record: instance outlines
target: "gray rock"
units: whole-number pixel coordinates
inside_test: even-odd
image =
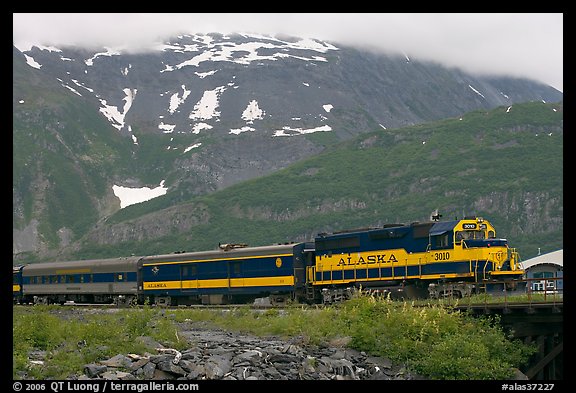
[[[106,366],[110,367],[123,368],[121,367],[128,368],[129,368],[132,363],[132,360],[128,357],[124,355],[120,354],[117,355],[109,359],[101,361],[100,363]]]
[[[167,372],[177,377],[179,376],[183,376],[187,374],[188,374],[183,368],[178,365],[174,364],[171,360],[167,361],[162,361],[158,363],[157,364],[157,369]]]
[[[143,373],[142,375],[144,380],[145,379],[148,380],[153,379],[155,370],[156,370],[156,364],[155,364],[151,362],[148,363],[142,367]]]
[[[106,365],[92,364],[86,364],[84,368],[85,375],[91,378],[97,377],[98,376],[106,371],[107,371],[108,367]]]

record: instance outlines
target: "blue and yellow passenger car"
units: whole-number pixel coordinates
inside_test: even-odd
[[[303,293],[305,286],[305,267],[311,263],[313,247],[311,243],[293,243],[258,247],[245,247],[245,245],[221,245],[217,250],[151,256],[142,258],[142,294],[149,301],[158,304],[191,304],[195,303],[214,304],[253,300],[262,297],[269,297],[272,303],[282,303]]]
[[[21,301],[23,296],[22,275],[22,270],[23,266],[13,266],[13,302],[14,304],[22,302]]]

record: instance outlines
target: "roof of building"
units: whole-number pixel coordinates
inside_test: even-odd
[[[563,249],[541,255],[521,262],[523,269],[527,269],[531,267],[536,265],[547,264],[552,264],[561,266],[563,269]]]

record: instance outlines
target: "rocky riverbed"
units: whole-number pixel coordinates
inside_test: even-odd
[[[176,379],[201,380],[356,380],[365,379],[388,380],[399,380],[422,379],[410,373],[402,366],[394,365],[385,358],[374,357],[345,347],[342,342],[324,346],[306,346],[299,337],[287,341],[275,338],[263,338],[220,330],[193,327],[192,324],[183,324],[180,336],[192,343],[188,349],[180,351],[164,347],[148,337],[140,338],[156,349],[157,354],[119,354],[109,359],[85,366],[84,374],[77,379],[157,380]]]
[[[137,337],[151,351],[141,354],[119,353],[108,359],[104,359],[84,366],[83,373],[69,376],[71,380],[263,380],[403,380],[423,379],[409,372],[401,365],[394,364],[385,358],[376,357],[348,348],[349,339],[343,338],[321,345],[310,345],[302,336],[286,340],[275,337],[260,337],[220,329],[203,322],[187,320],[177,323],[179,339],[188,343],[187,348],[182,350],[168,348],[148,336]],[[67,307],[57,310],[57,315],[65,320],[71,318],[82,318],[83,313],[114,312],[114,310],[75,310]],[[29,353],[29,367],[41,367],[50,355],[44,351],[34,350]],[[21,379],[28,379],[27,373],[19,372]]]

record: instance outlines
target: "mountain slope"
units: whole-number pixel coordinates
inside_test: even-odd
[[[13,205],[14,249],[20,250],[19,240],[26,243],[27,239],[35,239],[41,232],[42,242],[35,243],[45,248],[58,247],[67,244],[77,233],[83,233],[101,217],[119,208],[119,203],[109,187],[110,173],[120,173],[117,163],[122,156],[129,154],[129,143],[100,118],[89,100],[80,99],[58,88],[58,84],[21,65],[25,62],[21,54],[14,52],[13,90],[18,91],[18,99],[13,99]]]
[[[241,183],[207,196],[198,197],[178,206],[165,207],[168,196],[125,208],[89,233],[84,240],[82,254],[89,256],[168,253],[179,250],[214,249],[219,242],[238,242],[261,245],[279,242],[311,240],[316,233],[401,222],[426,221],[433,210],[438,209],[447,218],[477,214],[493,221],[500,236],[505,237],[526,257],[534,255],[539,247],[545,252],[563,248],[563,104],[526,103],[484,111],[475,111],[460,117],[400,129],[375,131],[343,143],[316,157],[302,161],[271,175]]]
[[[108,48],[100,50],[34,47],[23,52],[14,48],[13,71],[13,252],[17,254],[29,252],[50,255],[77,241],[95,226],[121,208],[113,186],[154,188],[161,185],[168,190],[162,207],[179,205],[195,196],[209,194],[246,180],[269,174],[324,151],[341,142],[371,131],[397,128],[460,115],[469,111],[531,101],[560,102],[563,94],[550,87],[524,79],[479,77],[406,57],[376,54],[321,41],[246,35],[180,35],[151,53],[129,53]]]

